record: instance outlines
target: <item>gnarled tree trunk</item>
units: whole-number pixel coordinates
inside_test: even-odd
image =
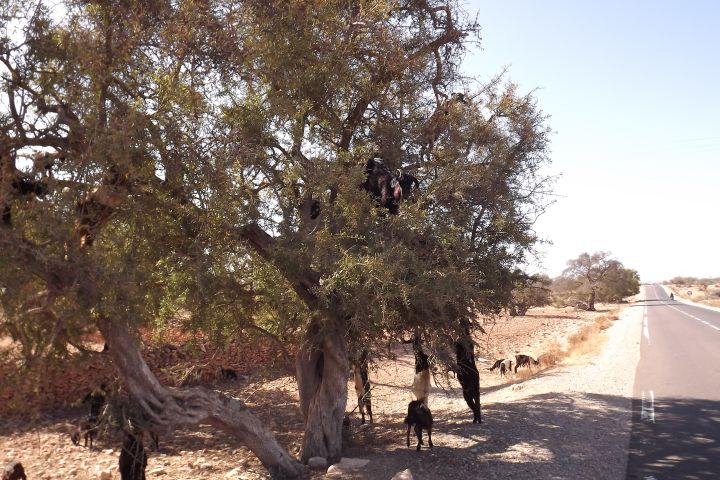
[[[341,319],[331,318],[331,329],[326,328],[321,331],[318,326],[319,321],[314,321],[308,330],[302,346],[296,358],[297,377],[299,389],[301,411],[305,419],[305,431],[301,456],[301,460],[306,463],[309,458],[317,456],[327,458],[331,462],[339,459],[342,452],[342,424],[347,398],[347,381],[349,370],[347,347]]]
[[[596,311],[594,303],[595,305],[596,292],[594,288],[591,291],[588,303],[588,307],[587,310],[590,311]]]
[[[128,331],[128,326],[119,321],[105,318],[99,321],[99,327],[109,346],[109,352],[119,373],[133,398],[136,400],[152,423],[165,430],[170,430],[177,425],[202,423],[212,425],[235,436],[254,453],[275,479],[298,479],[307,477],[306,469],[283,448],[277,442],[272,433],[265,429],[258,418],[241,402],[217,392],[200,387],[176,389],[162,386],[146,364]]]

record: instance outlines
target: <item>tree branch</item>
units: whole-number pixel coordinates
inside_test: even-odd
[[[238,238],[248,243],[254,251],[264,259],[276,266],[290,283],[297,294],[306,304],[312,310],[318,310],[320,307],[319,300],[313,291],[319,286],[320,274],[309,268],[305,268],[300,272],[296,274],[289,271],[277,262],[272,253],[276,240],[255,224],[247,224],[237,229],[235,233]]]
[[[129,327],[118,320],[105,317],[98,321],[99,328],[108,344],[110,354],[130,393],[142,408],[152,425],[168,431],[180,425],[208,424],[221,429],[233,435],[254,452],[273,478],[290,479],[306,477],[305,468],[279,445],[273,434],[265,429],[260,421],[243,402],[214,391],[202,387],[182,388],[167,388],[162,386],[146,364],[129,333]]]

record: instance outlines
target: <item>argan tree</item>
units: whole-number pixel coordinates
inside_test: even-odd
[[[609,252],[597,252],[592,255],[585,253],[581,254],[577,259],[569,260],[568,265],[562,276],[555,280],[553,285],[554,295],[561,300],[561,303],[568,304],[581,300],[586,303],[588,311],[595,311],[595,301],[612,302],[620,301],[624,297],[632,295],[639,292],[639,277],[636,271],[625,268],[621,262],[611,258]]]
[[[515,286],[511,292],[512,296],[509,307],[509,314],[515,316],[524,316],[530,308],[548,305],[551,303],[550,287],[552,283],[551,279],[545,274],[539,274],[537,275],[520,275],[515,282]]]
[[[306,422],[301,461],[316,455],[334,459],[340,456],[349,356],[356,347],[379,349],[379,344],[414,330],[439,349],[462,332],[463,320],[477,322],[477,314],[502,309],[510,298],[511,274],[537,242],[531,226],[544,205],[550,182],[538,174],[546,159],[548,127],[534,100],[498,79],[482,86],[459,76],[464,46],[475,39],[478,28],[455,4],[430,0],[353,2],[268,1],[192,2],[109,1],[3,2],[0,64],[3,98],[0,104],[0,233],[3,328],[22,344],[27,361],[67,353],[67,344],[82,346],[82,334],[100,329],[121,379],[156,428],[168,431],[181,424],[210,423],[234,435],[255,453],[275,478],[296,478],[304,471],[242,403],[203,388],[169,388],[158,381],[139,353],[137,327],[160,328],[168,311],[180,307],[190,312],[189,327],[220,334],[255,325],[289,342],[299,333],[296,367],[300,409]],[[391,169],[402,168],[419,178],[421,189],[392,216],[362,189],[365,162],[378,154]]]

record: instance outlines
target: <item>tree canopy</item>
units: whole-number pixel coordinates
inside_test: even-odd
[[[620,302],[624,298],[638,293],[640,282],[638,273],[634,270],[624,267],[621,262],[610,257],[610,253],[601,251],[593,254],[583,253],[577,258],[568,261],[568,266],[561,276],[554,281],[553,289],[555,297],[563,304],[572,304],[582,301],[588,310],[595,311],[595,301],[606,302]]]
[[[430,0],[337,2],[241,0],[226,2],[75,1],[34,3],[6,0],[1,4],[0,51],[0,207],[2,211],[0,277],[4,330],[22,343],[27,361],[66,352],[69,344],[82,347],[83,334],[100,329],[124,381],[156,423],[166,426],[202,421],[219,424],[249,444],[273,473],[293,477],[298,471],[291,458],[277,448],[243,405],[232,404],[224,420],[212,413],[222,400],[214,393],[165,389],[145,366],[132,334],[139,325],[161,329],[172,312],[187,311],[187,326],[222,338],[252,324],[289,343],[301,341],[297,362],[300,403],[307,424],[302,456],[338,456],[348,357],[359,346],[379,349],[379,342],[419,330],[437,346],[459,335],[461,319],[476,321],[477,313],[498,311],[509,303],[513,271],[524,262],[538,240],[532,225],[545,206],[551,182],[540,170],[548,161],[548,126],[532,95],[524,95],[500,77],[484,84],[463,77],[460,70],[464,49],[476,39],[480,27],[455,4]],[[402,204],[399,215],[388,215],[362,188],[365,162],[376,154],[391,168],[412,172],[421,184],[413,199]],[[330,409],[333,415],[320,417],[318,409]]]

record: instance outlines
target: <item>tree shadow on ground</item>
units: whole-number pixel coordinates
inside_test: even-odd
[[[623,478],[624,467],[606,463],[603,455],[610,451],[627,451],[627,434],[631,402],[629,398],[576,393],[572,395],[558,394],[537,395],[520,402],[494,404],[484,409],[483,424],[475,425],[442,412],[436,412],[433,432],[434,450],[424,448],[419,452],[415,452],[416,441],[411,437],[411,448],[405,446],[405,426],[398,421],[373,428],[373,435],[366,434],[349,443],[345,455],[371,459],[370,463],[362,472],[342,478],[373,479],[388,479],[397,472],[409,467],[415,479],[478,478],[585,478],[601,479]]]
[[[405,425],[398,421],[369,429],[349,442],[345,454],[370,459],[370,464],[361,471],[342,478],[363,479],[389,479],[395,473],[409,467],[415,479],[490,478],[615,479],[677,478],[702,479],[718,478],[720,472],[720,401],[684,399],[667,399],[655,404],[656,424],[641,418],[641,403],[625,397],[577,393],[554,393],[533,396],[519,402],[494,404],[484,409],[483,425],[474,425],[465,420],[460,421],[458,412],[436,412],[433,433],[434,449],[415,452],[416,441],[412,435],[410,449],[405,446]],[[632,417],[632,437],[627,437]]]
[[[665,398],[655,400],[652,416],[642,410],[642,400],[633,400],[633,434],[631,438],[627,479],[644,479],[648,478],[665,479],[675,478],[698,479],[720,479],[720,401],[679,398]]]

